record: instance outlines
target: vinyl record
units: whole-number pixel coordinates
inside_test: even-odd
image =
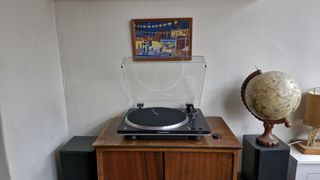
[[[182,126],[188,122],[188,119],[184,112],[181,111],[176,109],[160,107],[153,107],[151,108],[147,108],[139,109],[128,114],[125,120],[127,124],[133,127],[141,129],[152,130],[165,130],[177,128],[181,126]]]

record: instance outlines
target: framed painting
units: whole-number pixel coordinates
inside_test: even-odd
[[[192,18],[162,18],[158,19],[135,19],[131,20],[131,33],[132,41],[133,61],[170,61],[187,60],[191,60],[192,52]]]

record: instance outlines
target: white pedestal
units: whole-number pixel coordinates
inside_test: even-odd
[[[305,155],[298,151],[295,147],[291,147],[290,150],[290,155],[288,171],[288,180],[320,180],[320,155]]]

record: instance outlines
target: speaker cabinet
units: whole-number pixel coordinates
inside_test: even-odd
[[[278,146],[272,147],[268,147],[262,146],[256,143],[256,137],[259,135],[244,135],[243,138],[242,164],[241,173],[243,178],[247,180],[287,180],[288,165],[290,153],[290,149],[288,145],[281,141],[280,141]]]
[[[96,156],[95,149],[90,145],[95,141],[96,137],[90,136],[75,136],[68,142],[64,145],[60,152],[61,163],[62,173],[62,180],[97,180],[97,169]]]

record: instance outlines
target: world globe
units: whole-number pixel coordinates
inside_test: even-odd
[[[297,82],[287,74],[282,72],[276,71],[272,71],[261,74],[255,77],[248,83],[245,94],[245,101],[248,107],[252,113],[258,117],[263,119],[274,120],[278,120],[287,117],[297,110],[300,103],[301,97],[301,91]]]
[[[250,112],[258,119],[264,122],[265,133],[257,138],[257,142],[263,145],[268,146],[273,146],[278,144],[278,139],[272,135],[272,129],[274,124],[285,123],[288,128],[290,126],[286,118],[296,111],[300,103],[301,99],[301,90],[297,82],[288,74],[283,72],[277,71],[271,71],[262,73],[259,69],[248,76],[244,82],[242,86],[241,94],[243,103]]]

